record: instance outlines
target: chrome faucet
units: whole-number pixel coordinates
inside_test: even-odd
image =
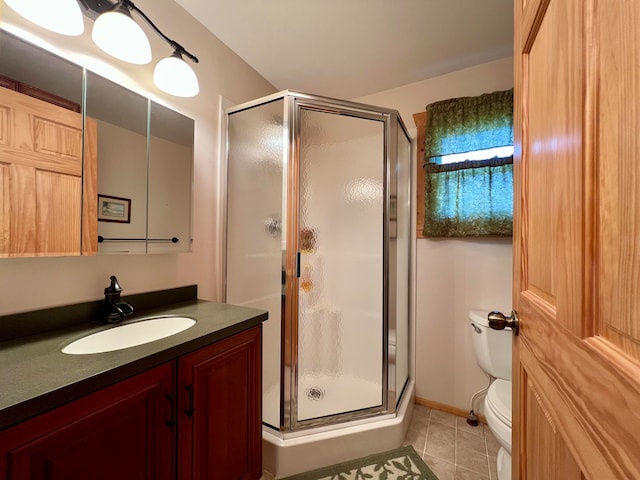
[[[120,295],[122,291],[117,279],[114,275],[110,277],[111,284],[104,289],[105,299],[105,312],[104,323],[114,323],[122,320],[123,318],[132,314],[134,310],[132,306],[126,303],[121,301]]]

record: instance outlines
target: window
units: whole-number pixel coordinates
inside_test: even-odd
[[[496,147],[468,152],[445,155],[441,157],[441,164],[451,164],[465,161],[484,160],[496,157],[502,158],[513,157],[513,145],[508,145],[510,146]]]
[[[513,186],[513,90],[507,90],[479,96],[451,99],[427,105],[422,127],[415,116],[419,134],[419,143],[424,137],[424,209],[422,231],[424,237],[510,236],[512,232]]]

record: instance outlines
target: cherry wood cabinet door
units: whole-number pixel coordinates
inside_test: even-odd
[[[514,281],[513,304],[521,319],[520,334],[514,340],[514,390],[512,470],[513,480],[640,479],[640,198],[639,193],[640,111],[640,3],[636,0],[515,0],[514,189]]]
[[[22,423],[0,433],[0,478],[10,480],[169,480],[175,477],[175,414],[173,398],[175,361],[146,372]]]
[[[261,435],[262,430],[261,411],[261,325],[185,356],[179,360],[178,396],[179,400],[179,428],[178,437],[179,447],[178,470],[180,479],[225,480],[259,480],[262,474]]]

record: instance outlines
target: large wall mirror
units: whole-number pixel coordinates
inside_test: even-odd
[[[189,212],[192,212],[193,155],[194,121],[189,118],[154,102],[150,102],[150,118],[148,184],[148,230],[147,249],[148,253],[161,253],[190,251],[192,218]]]
[[[194,121],[103,78],[76,65],[0,30],[0,215],[0,257],[189,252],[191,248]]]
[[[97,141],[95,146],[98,160],[98,205],[98,253],[146,253],[147,219],[147,159],[148,99],[126,89],[89,71],[86,80],[86,104],[87,118],[97,121]]]
[[[0,257],[16,257],[90,254],[95,247],[82,245],[83,177],[83,120],[81,111],[83,74],[82,68],[0,31]]]

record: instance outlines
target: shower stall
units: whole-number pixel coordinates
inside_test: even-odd
[[[268,310],[270,319],[263,326],[263,424],[282,438],[292,434],[297,437],[321,427],[328,431],[350,422],[395,415],[409,380],[409,297],[411,238],[410,188],[411,183],[410,140],[398,111],[291,91],[285,91],[228,109],[228,137],[225,301]]]

